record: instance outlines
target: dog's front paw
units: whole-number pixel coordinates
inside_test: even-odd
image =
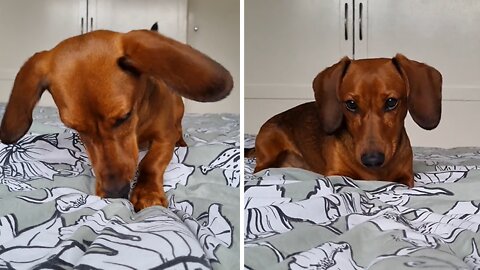
[[[168,201],[166,195],[163,191],[154,191],[137,187],[135,187],[131,195],[130,200],[134,207],[135,211],[139,211],[143,209],[151,206],[160,205],[168,208]]]

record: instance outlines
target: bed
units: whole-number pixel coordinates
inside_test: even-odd
[[[359,181],[342,176],[327,177],[296,168],[272,168],[253,174],[255,159],[245,159],[245,197],[244,206],[245,234],[245,269],[342,269],[480,269],[480,148],[461,148],[449,149],[427,148],[414,148],[415,187],[410,189],[402,185],[378,181]],[[255,136],[247,135],[245,139],[245,148],[254,147]]]
[[[186,115],[183,122],[185,140],[190,147],[176,148],[172,160],[165,173],[165,186],[169,199],[169,209],[157,206],[135,213],[130,202],[124,199],[103,199],[95,196],[95,178],[84,148],[77,134],[60,123],[56,108],[39,107],[34,110],[34,122],[28,134],[15,145],[0,145],[0,269],[212,269],[239,269],[239,186],[240,180],[239,115],[225,114]],[[4,103],[0,108],[3,116]]]

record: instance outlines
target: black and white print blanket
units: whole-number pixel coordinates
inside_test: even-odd
[[[170,204],[168,209],[158,206],[148,208],[136,214],[129,201],[122,199],[103,199],[94,195],[95,178],[84,148],[76,133],[62,126],[55,108],[37,108],[34,114],[34,124],[29,133],[15,145],[0,144],[0,269],[212,269],[239,269],[239,176],[239,115],[187,115],[184,120],[184,136],[189,147],[177,147],[165,174],[165,186]]]
[[[439,149],[429,148],[414,148],[415,187],[410,189],[403,185],[381,181],[360,181],[344,177],[327,177],[300,169],[290,168],[272,168],[253,174],[255,160],[245,159],[245,198],[244,213],[245,269],[308,269],[331,270],[390,269],[480,269],[480,148]],[[246,146],[253,146],[254,137],[246,136]]]

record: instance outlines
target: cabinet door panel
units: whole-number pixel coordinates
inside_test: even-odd
[[[92,22],[91,20],[93,17],[93,30],[104,29],[112,30],[122,32],[126,32],[137,29],[148,29],[156,22],[158,22],[159,32],[182,42],[186,42],[187,0],[93,0],[89,0],[89,26]]]
[[[449,147],[455,145],[480,145],[480,129],[478,125],[468,124],[478,122],[478,104],[480,100],[480,37],[478,29],[480,22],[480,1],[474,0],[453,1],[449,0],[358,0],[357,3],[363,3],[367,6],[364,12],[364,41],[355,40],[355,58],[392,57],[398,52],[405,54],[409,58],[432,65],[442,73],[443,79],[443,93],[444,105],[441,124],[435,131],[425,132],[408,121],[408,130],[414,145],[424,145]],[[436,139],[429,141],[428,137]],[[454,120],[457,118],[463,121]]]
[[[64,39],[81,33],[81,17],[86,17],[86,0],[71,0],[67,1],[63,0],[2,0],[0,3],[0,35],[2,38],[0,44],[0,101],[7,101],[17,72],[26,60],[36,52],[46,50],[53,48],[56,44]],[[50,99],[46,104],[53,105]]]
[[[337,62],[342,57],[346,55],[352,57],[353,49],[352,20],[353,10],[352,1],[338,0],[325,1],[313,0],[292,1],[288,0],[245,0],[245,55],[244,59],[245,75],[245,104],[246,109],[245,118],[246,130],[256,133],[263,121],[280,112],[289,104],[298,104],[313,99],[312,81],[320,71]],[[345,26],[348,37],[345,40]],[[283,105],[278,106],[277,101]]]
[[[424,62],[436,67],[442,73],[444,80],[444,97],[453,100],[464,99],[465,95],[471,99],[480,100],[480,77],[477,73],[480,69],[480,37],[478,30],[480,23],[480,1],[470,0],[453,1],[449,0],[407,0],[403,1],[389,0],[361,0],[368,6],[364,12],[369,14],[365,17],[364,27],[365,35],[364,41],[356,42],[355,58],[374,57],[391,57],[398,52],[405,54],[409,58]]]
[[[280,0],[245,0],[245,97],[250,98],[312,98],[311,82],[318,72],[336,62],[343,56],[351,53],[344,44],[352,41],[344,41],[344,1],[335,0],[331,1],[305,0],[300,1]],[[351,39],[351,24],[347,24],[349,35]]]
[[[222,112],[239,113],[240,109],[240,4],[238,0],[189,0],[188,7],[188,44],[206,54],[223,65],[231,73],[234,80],[234,88],[228,97],[218,102],[212,103],[202,103],[186,99],[184,100],[186,112],[207,113],[217,113]]]

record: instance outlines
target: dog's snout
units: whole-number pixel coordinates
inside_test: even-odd
[[[130,191],[130,184],[126,184],[122,186],[121,185],[109,187],[104,189],[107,198],[121,198],[128,199],[128,198]]]
[[[372,153],[367,153],[362,155],[361,158],[362,164],[367,167],[372,168],[379,167],[384,163],[385,157],[384,153],[378,152],[370,152]]]

